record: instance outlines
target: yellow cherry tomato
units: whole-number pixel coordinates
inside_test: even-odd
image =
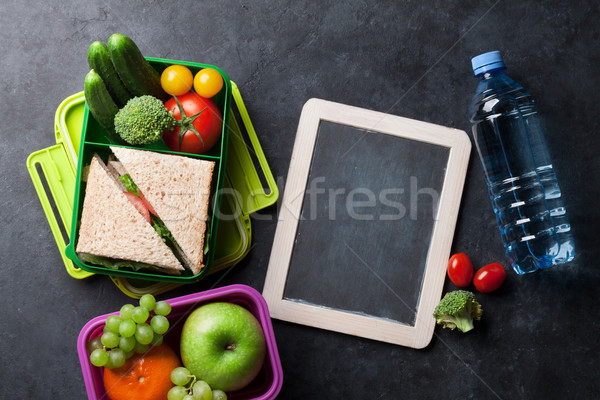
[[[171,65],[164,70],[161,76],[161,85],[164,91],[169,94],[175,96],[180,96],[190,91],[193,83],[193,75],[187,67],[180,65]]]
[[[195,91],[201,96],[205,98],[211,98],[219,92],[223,86],[223,79],[219,72],[210,68],[206,68],[199,71],[194,78],[194,82],[193,83]]]

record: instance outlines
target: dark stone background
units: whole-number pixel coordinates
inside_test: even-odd
[[[600,397],[598,283],[598,202],[599,138],[598,100],[600,53],[600,4],[596,1],[481,1],[355,1],[351,2],[315,1],[72,1],[25,2],[5,0],[0,3],[0,109],[2,114],[0,149],[0,225],[2,229],[0,283],[0,352],[4,365],[0,374],[0,399],[78,399],[86,397],[75,345],[80,328],[93,316],[117,310],[128,299],[104,275],[77,282],[66,273],[25,166],[28,153],[54,144],[53,123],[56,108],[65,97],[82,90],[87,46],[94,40],[105,40],[116,31],[136,39],[144,55],[209,63],[222,67],[239,86],[273,172],[284,183],[301,108],[307,99],[317,97],[467,130],[467,108],[476,83],[470,68],[470,57],[488,50],[502,50],[511,76],[530,90],[545,121],[547,139],[574,231],[578,255],[572,264],[521,277],[510,272],[503,287],[496,294],[480,295],[486,317],[468,335],[437,328],[431,344],[421,351],[276,321],[274,326],[285,376],[280,398],[469,399],[588,399]],[[496,261],[506,262],[477,156],[473,150],[452,251],[468,253],[477,266]],[[276,209],[272,208],[253,222],[254,248],[244,261],[230,270],[160,297],[170,297],[222,285],[240,282],[262,290],[274,233]]]

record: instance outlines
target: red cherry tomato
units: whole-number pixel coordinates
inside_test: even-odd
[[[501,264],[497,263],[493,263],[485,266],[478,270],[475,275],[473,279],[474,286],[479,292],[484,293],[488,293],[497,290],[501,285],[506,277],[506,273],[504,268]]]
[[[123,193],[125,194],[128,199],[140,213],[148,223],[151,223],[151,219],[150,214],[144,203],[139,197],[134,194],[124,191]]]
[[[453,284],[458,287],[465,287],[469,285],[473,276],[474,271],[473,266],[470,260],[466,254],[462,253],[457,253],[452,256],[449,261],[448,266],[448,275]]]
[[[173,131],[165,132],[162,139],[170,150],[175,151],[196,154],[203,154],[210,150],[218,141],[221,136],[223,124],[222,116],[220,111],[214,102],[210,99],[203,98],[194,92],[189,92],[185,94],[177,97],[182,107],[186,117],[191,117],[201,112],[203,112],[191,123],[201,137],[201,140],[192,129],[184,131],[180,141],[180,127],[176,127]],[[165,103],[165,107],[172,112],[177,120],[183,120],[175,98],[172,98]]]

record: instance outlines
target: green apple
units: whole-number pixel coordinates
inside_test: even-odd
[[[180,346],[180,353],[184,366],[200,380],[207,382],[212,389],[218,389],[226,392],[241,389],[252,381],[258,374],[262,366],[266,351],[266,345],[264,333],[257,319],[246,309],[236,304],[219,302],[203,305],[192,312],[186,320],[182,330]]]

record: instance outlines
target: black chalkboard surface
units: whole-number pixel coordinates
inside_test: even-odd
[[[430,341],[435,323],[432,313],[440,298],[470,152],[470,141],[465,132],[440,126],[312,98],[305,105],[300,120],[263,293],[272,317],[312,326],[418,348],[426,346]]]
[[[356,312],[414,325],[418,299],[421,289],[439,198],[444,180],[449,152],[447,147],[392,136],[325,121],[320,121],[315,148],[284,293],[284,298],[352,312]]]

